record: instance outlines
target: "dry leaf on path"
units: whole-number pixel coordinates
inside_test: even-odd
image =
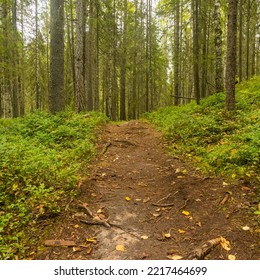
[[[165,234],[164,235],[165,238],[170,238],[171,236],[171,234],[169,233],[167,233]]]
[[[181,234],[187,233],[186,232],[186,231],[181,229],[180,229],[177,231]]]
[[[250,227],[246,226],[245,226],[241,228],[245,231],[251,230],[250,229]]]
[[[125,249],[124,245],[117,245],[116,248],[117,251],[123,251],[121,252],[125,251]]]
[[[96,237],[89,237],[91,238],[86,238],[86,242],[96,244],[97,242]]]
[[[144,235],[140,237],[144,240],[147,240],[149,237],[146,235]]]
[[[168,259],[175,260],[179,260],[183,259],[183,257],[179,255],[171,255],[167,256]]]
[[[220,243],[223,249],[227,251],[231,250],[230,243],[229,241],[222,237],[221,236],[221,240]]]
[[[187,216],[191,215],[189,214],[191,213],[185,210],[183,210],[182,213],[183,215]]]
[[[234,255],[228,255],[228,260],[236,260],[236,256]]]
[[[155,217],[158,217],[162,215],[158,213],[153,213],[154,218]]]
[[[151,200],[150,197],[148,197],[144,199],[143,202],[144,203],[146,203],[150,201]]]
[[[131,199],[131,198],[127,196],[128,197],[125,197],[126,202],[127,201],[130,201]]]

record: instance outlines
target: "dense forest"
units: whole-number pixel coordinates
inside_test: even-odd
[[[260,106],[260,0],[42,0],[0,0],[0,259],[185,259],[194,258],[193,250],[206,253],[199,259],[259,259],[260,207],[260,172]]]
[[[53,113],[67,109],[77,112],[89,110],[100,110],[113,120],[135,119],[145,112],[151,111],[164,106],[185,104],[194,99],[199,103],[203,98],[226,89],[230,100],[227,100],[227,109],[234,109],[234,88],[236,83],[260,73],[260,47],[259,4],[257,0],[211,0],[207,1],[195,0],[156,1],[152,0],[126,0],[122,1],[110,0],[67,0],[0,0],[0,114],[2,118],[16,117],[38,110],[49,111]]]

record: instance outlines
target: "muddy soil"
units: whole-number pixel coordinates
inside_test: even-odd
[[[33,259],[111,259],[126,260],[139,259],[161,260],[174,258],[178,256],[185,258],[191,252],[200,247],[207,241],[221,236],[230,242],[230,251],[225,250],[221,245],[216,246],[205,258],[212,259],[226,260],[231,256],[237,259],[260,259],[260,231],[258,221],[250,209],[257,206],[256,196],[254,187],[241,184],[233,185],[225,183],[224,178],[205,177],[197,170],[176,156],[167,154],[167,145],[161,134],[145,122],[134,121],[117,124],[108,124],[103,130],[97,149],[98,155],[84,172],[86,176],[79,183],[80,193],[77,198],[68,203],[63,213],[53,221],[46,234],[42,236],[42,241]],[[73,241],[75,246],[67,247],[48,247],[44,245],[45,239]]]

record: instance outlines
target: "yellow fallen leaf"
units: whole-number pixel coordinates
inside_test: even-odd
[[[125,249],[124,245],[117,245],[116,248],[117,251],[125,251]]]
[[[168,259],[175,260],[180,260],[184,257],[177,255],[170,255],[172,256],[167,256]]]
[[[130,201],[131,199],[131,198],[127,196],[128,197],[125,197],[126,202],[127,201]]]
[[[76,225],[75,223],[74,228],[76,228],[76,229],[80,227],[77,223]]]
[[[165,238],[170,238],[171,236],[171,234],[169,233],[167,233],[165,234],[164,235]]]
[[[146,235],[144,235],[140,237],[144,240],[147,240],[149,237]]]
[[[190,215],[190,212],[183,210],[182,213],[183,215],[188,216]]]
[[[231,250],[230,243],[229,241],[222,237],[221,236],[221,240],[220,243],[223,249],[227,251]]]
[[[234,255],[228,255],[228,260],[236,260],[236,256]]]
[[[186,231],[181,229],[180,229],[177,231],[181,234],[187,233],[186,232]]]
[[[138,198],[134,200],[137,202],[139,202],[143,200]]]
[[[97,242],[96,237],[92,237],[90,238],[86,238],[86,242],[92,243],[96,244]]]
[[[73,247],[73,252],[77,252],[81,250],[79,247]]]

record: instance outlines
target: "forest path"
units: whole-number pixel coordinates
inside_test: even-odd
[[[68,205],[67,210],[55,222],[53,229],[48,234],[48,239],[72,241],[76,244],[72,247],[46,247],[34,256],[39,259],[167,259],[176,255],[185,256],[208,240],[222,236],[230,242],[231,250],[227,251],[220,246],[215,247],[207,258],[212,259],[228,259],[229,254],[239,259],[260,259],[259,229],[257,223],[249,215],[249,206],[248,198],[250,191],[241,187],[223,184],[222,178],[206,178],[193,168],[184,163],[180,158],[167,155],[166,145],[161,134],[146,123],[138,121],[130,121],[117,124],[109,124],[104,127],[98,147],[98,155],[88,168],[88,176],[80,182],[80,195]],[[90,223],[107,219],[107,224],[94,225]],[[249,230],[242,230],[246,225]]]

